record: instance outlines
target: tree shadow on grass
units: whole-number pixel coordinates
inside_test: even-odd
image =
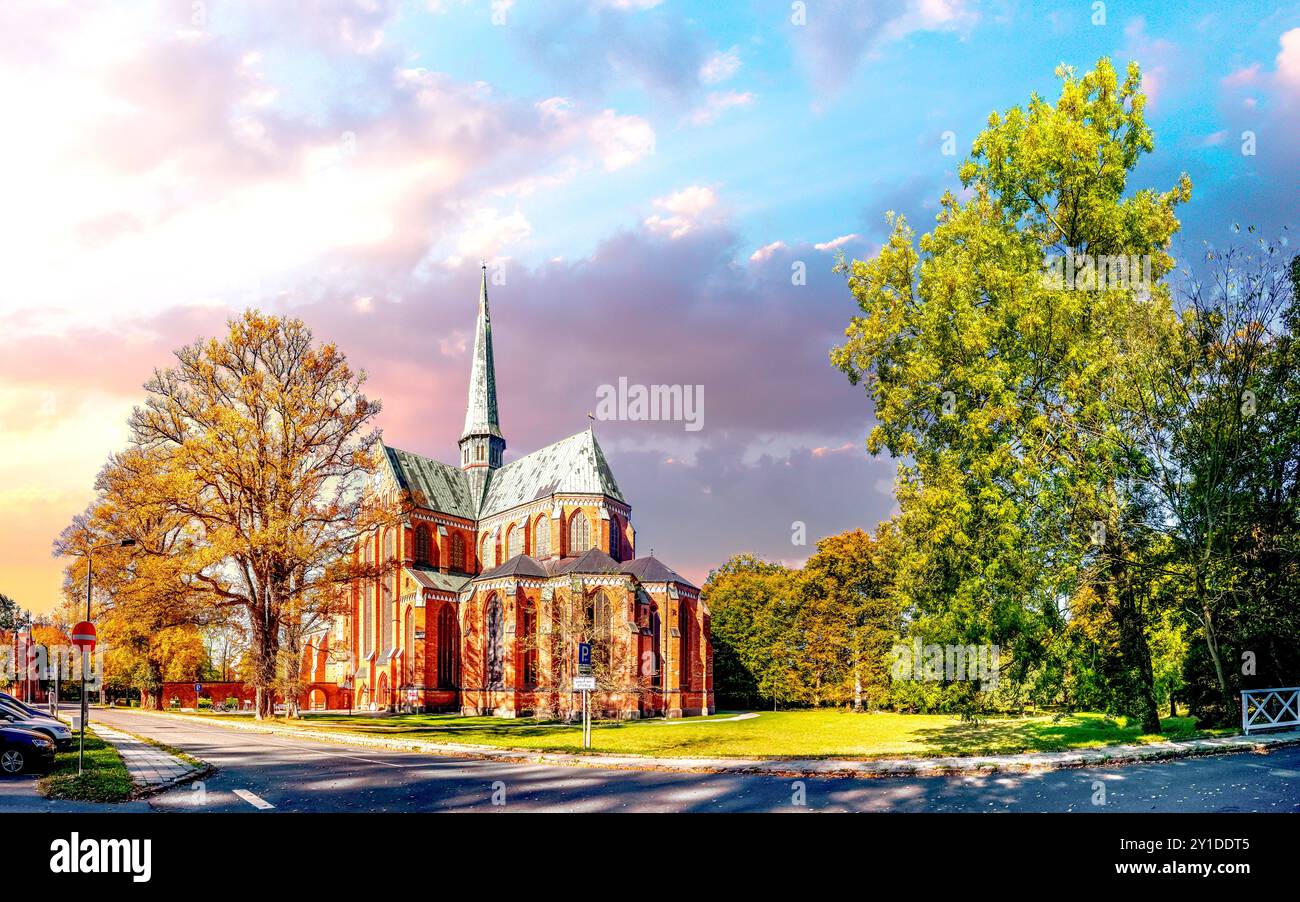
[[[1138,726],[1129,724],[1125,718],[1112,719],[1108,717],[1072,715],[1060,718],[1027,718],[1020,720],[991,719],[980,723],[970,722],[917,730],[915,736],[926,743],[929,753],[949,756],[1004,755],[1045,752],[1188,738],[1198,735],[1193,718],[1169,718],[1162,722],[1163,735],[1144,735]]]

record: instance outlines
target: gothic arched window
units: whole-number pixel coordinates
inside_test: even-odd
[[[394,625],[395,615],[393,603],[393,589],[390,581],[385,578],[382,593],[383,610],[379,613],[382,632],[381,650],[385,653],[390,653],[394,647]]]
[[[657,603],[652,602],[650,609],[650,625],[652,650],[647,663],[651,669],[652,685],[658,688],[662,683],[661,649],[662,633],[662,624]]]
[[[450,568],[454,570],[463,572],[465,569],[465,547],[464,540],[460,533],[455,533],[452,538],[451,545],[451,555]]]
[[[523,655],[523,687],[528,688],[537,687],[538,677],[537,618],[533,602],[529,600],[524,602],[522,621],[524,642]]]
[[[502,602],[498,596],[493,595],[488,602],[486,613],[486,647],[485,652],[487,680],[485,685],[490,689],[504,689],[505,670],[504,612]]]
[[[495,540],[495,534],[489,534],[482,537],[480,546],[479,559],[480,569],[485,570],[496,566],[499,562],[497,559],[497,548]]]
[[[693,623],[686,600],[681,600],[679,604],[679,629],[681,636],[681,644],[682,656],[680,664],[681,684],[681,689],[690,689],[693,675],[692,646],[692,629]]]
[[[384,560],[389,561],[393,560],[395,556],[395,531],[391,529],[386,531],[384,541]]]
[[[374,602],[375,598],[373,585],[367,584],[364,593],[361,642],[363,655],[369,655],[373,649],[374,621]]]
[[[429,527],[425,524],[419,524],[415,530],[414,547],[414,556],[416,563],[428,565],[431,561],[431,539]]]
[[[610,556],[617,560],[621,560],[621,528],[619,519],[615,516],[611,516],[610,521]]]
[[[408,607],[403,628],[403,659],[402,664],[403,684],[407,686],[413,684],[414,650],[413,610]]]
[[[522,553],[524,527],[520,525],[512,525],[509,529],[507,540],[507,544],[508,548],[506,556],[507,560],[512,558]]]
[[[579,510],[574,512],[570,517],[569,530],[569,546],[568,551],[570,556],[578,555],[590,547],[587,517]]]
[[[533,532],[533,557],[539,560],[550,557],[550,523],[548,515],[544,514],[535,521]]]
[[[608,667],[612,659],[613,629],[613,607],[607,594],[602,590],[596,596],[594,602],[594,635],[600,660]]]
[[[453,688],[456,683],[456,665],[459,643],[459,625],[455,606],[447,603],[439,614],[437,639],[438,645],[437,670],[437,680],[439,688]]]

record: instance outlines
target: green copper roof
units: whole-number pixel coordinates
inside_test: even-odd
[[[466,473],[457,467],[384,445],[385,451],[395,476],[402,487],[411,493],[412,502],[419,507],[471,520],[477,518]]]
[[[470,582],[470,577],[461,575],[446,574],[431,568],[417,565],[404,567],[404,572],[409,575],[426,588],[451,593],[458,593],[464,586]]]

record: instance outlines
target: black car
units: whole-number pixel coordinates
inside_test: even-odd
[[[49,771],[55,761],[55,745],[53,740],[39,733],[25,729],[0,726],[0,776],[5,776]]]

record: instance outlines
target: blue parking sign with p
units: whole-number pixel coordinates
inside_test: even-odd
[[[591,663],[591,644],[583,642],[579,644],[578,651],[578,662],[580,666],[589,666]]]

